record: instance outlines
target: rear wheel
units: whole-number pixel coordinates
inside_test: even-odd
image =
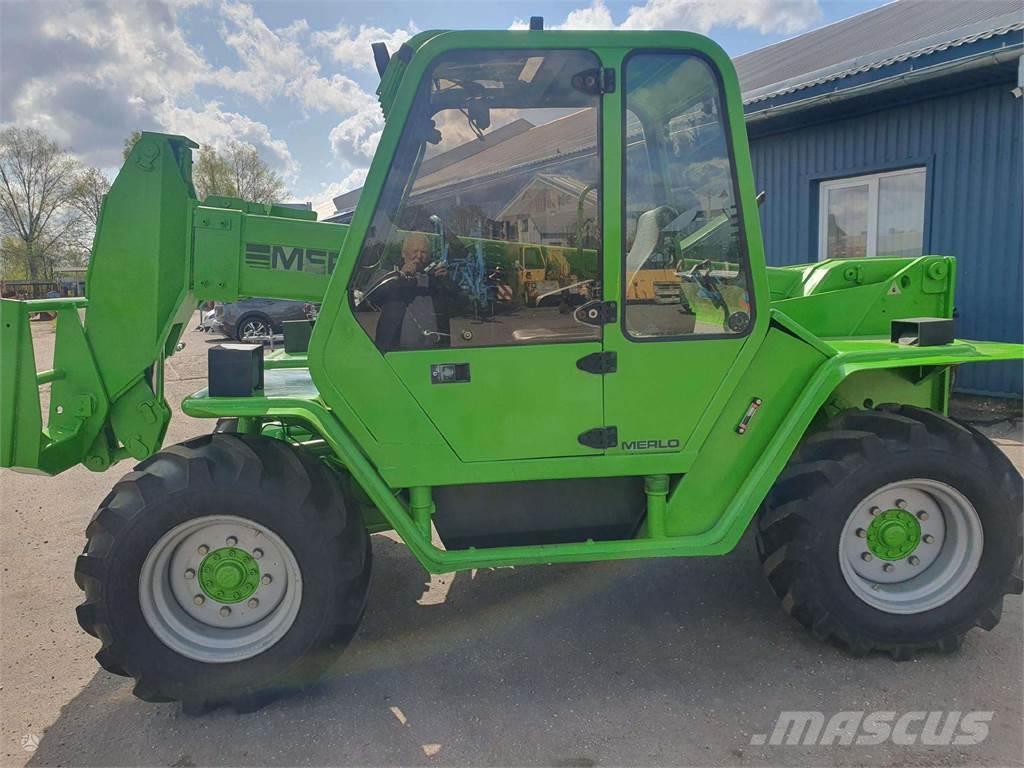
[[[246,315],[238,324],[236,334],[239,341],[243,341],[250,338],[257,338],[271,336],[273,331],[270,319],[261,315]]]
[[[195,710],[229,702],[241,710],[258,707],[275,694],[314,683],[350,641],[363,615],[371,561],[369,539],[357,509],[347,509],[336,481],[320,463],[283,442],[255,436],[217,433],[174,446],[148,459],[121,480],[103,503],[87,529],[88,546],[76,564],[76,580],[87,596],[77,613],[82,627],[104,643],[96,658],[106,670],[136,678],[135,695],[149,701],[180,701]]]
[[[880,649],[902,659],[922,650],[955,650],[971,627],[993,628],[1000,619],[1004,593],[1021,593],[1022,478],[1005,456],[980,433],[930,411],[906,406],[887,406],[875,411],[849,411],[835,418],[826,430],[806,438],[766,500],[758,519],[757,544],[765,573],[786,610],[823,639],[836,639],[858,654]]]

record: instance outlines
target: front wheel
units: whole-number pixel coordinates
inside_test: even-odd
[[[237,327],[236,334],[238,341],[243,341],[254,338],[258,339],[272,336],[273,330],[271,321],[267,318],[261,315],[248,315],[241,320]]]
[[[141,463],[116,485],[88,526],[86,552],[77,560],[75,576],[87,599],[77,610],[81,626],[104,643],[96,658],[106,670],[136,678],[134,694],[147,701],[180,701],[196,711],[227,702],[242,710],[256,708],[280,691],[305,687],[318,679],[352,638],[364,611],[371,560],[369,538],[356,508],[347,509],[336,481],[322,464],[283,442],[257,436],[215,433],[170,448]]]
[[[836,639],[857,654],[880,650],[903,659],[923,650],[955,650],[973,626],[992,629],[1000,619],[1004,594],[1021,592],[1022,480],[1006,457],[980,433],[930,411],[907,406],[887,406],[875,411],[845,411],[825,430],[806,438],[767,498],[758,518],[757,544],[764,571],[785,609],[822,639]]]

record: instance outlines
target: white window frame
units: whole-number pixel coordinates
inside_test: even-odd
[[[840,178],[824,181],[819,184],[818,221],[819,234],[818,245],[818,261],[826,260],[828,243],[827,205],[829,191],[868,185],[868,212],[866,252],[867,257],[877,256],[877,238],[879,190],[879,181],[884,178],[921,173],[925,174],[925,194],[927,194],[927,166],[918,166],[895,171]]]

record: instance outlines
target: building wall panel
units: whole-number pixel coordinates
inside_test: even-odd
[[[817,232],[818,184],[827,179],[922,165],[928,168],[928,196],[925,213],[925,252],[955,256],[958,260],[957,307],[960,314],[958,336],[1020,342],[1024,325],[1021,294],[1024,283],[1024,188],[1021,144],[1022,100],[1011,95],[1012,82],[916,101],[864,115],[811,125],[782,133],[752,138],[751,146],[756,184],[768,194],[761,213],[768,263],[782,265],[817,260]],[[988,394],[1021,396],[1024,386],[1021,365],[1009,363],[963,367],[958,378],[958,389]]]

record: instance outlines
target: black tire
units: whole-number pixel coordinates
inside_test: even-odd
[[[284,442],[256,436],[212,433],[171,447],[141,463],[117,483],[88,525],[86,551],[77,561],[74,578],[86,596],[76,613],[83,629],[103,642],[95,659],[109,672],[135,678],[134,695],[151,702],[180,701],[192,712],[227,703],[244,712],[258,707],[278,694],[314,684],[352,639],[364,612],[371,564],[370,541],[357,507],[347,507],[337,481],[320,462]],[[148,553],[165,533],[182,523],[208,514],[235,515],[254,521],[277,534],[292,551],[302,573],[301,599],[296,616],[284,635],[258,655],[230,663],[205,663],[179,654],[159,639],[147,622],[140,604],[140,572]]]
[[[236,326],[235,337],[238,341],[243,341],[247,338],[244,334],[244,329],[247,324],[254,321],[262,323],[271,335],[274,330],[274,325],[271,319],[265,315],[258,313],[249,313],[241,318]]]
[[[1004,595],[1022,592],[1022,478],[1003,453],[977,431],[931,411],[907,406],[887,405],[871,411],[847,411],[832,419],[825,429],[805,438],[762,506],[757,523],[757,547],[764,571],[783,608],[823,640],[836,640],[856,655],[881,650],[902,661],[923,650],[953,651],[960,647],[963,637],[974,626],[991,631],[1001,618]],[[981,523],[984,543],[977,569],[963,588],[941,605],[916,613],[902,614],[880,610],[858,597],[843,576],[840,561],[840,535],[850,514],[861,501],[884,485],[912,478],[931,478],[954,488],[972,504]]]

